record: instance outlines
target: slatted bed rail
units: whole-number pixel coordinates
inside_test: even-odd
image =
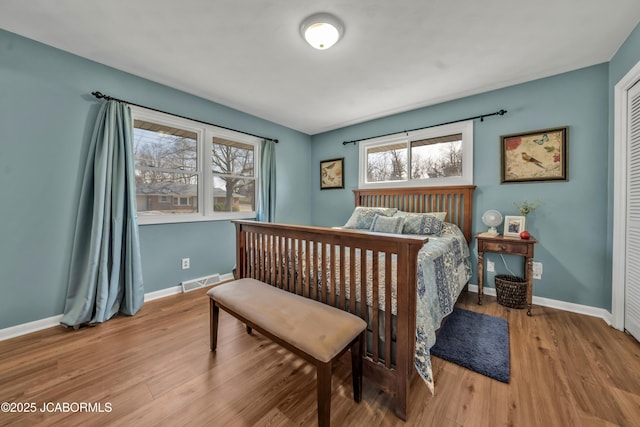
[[[415,322],[417,259],[417,253],[428,239],[421,236],[389,235],[350,230],[236,220],[237,250],[237,278],[252,278],[344,310],[363,318],[369,324],[364,371],[366,377],[396,397],[397,415],[406,417],[406,399],[410,378],[414,370],[415,340],[408,337],[415,337]],[[392,312],[392,283],[397,283],[395,316],[387,315]],[[358,261],[370,258],[369,262]],[[393,268],[393,257],[397,267]],[[395,331],[395,342],[391,331]]]
[[[416,327],[417,254],[427,239],[404,235],[386,235],[351,230],[252,222],[235,220],[237,235],[237,266],[238,278],[254,278],[285,290],[329,304],[362,317],[368,325],[364,374],[366,379],[378,385],[394,397],[394,412],[405,421],[410,382],[416,370],[414,366]],[[356,207],[389,207],[408,212],[448,212],[445,221],[457,225],[463,233],[468,243],[472,240],[472,212],[474,185],[463,186],[367,189],[354,191]],[[393,280],[397,284],[396,311],[392,317],[391,297]],[[345,284],[353,281],[360,286],[349,286],[348,292]],[[368,260],[372,262],[359,262],[358,258]],[[391,273],[393,264],[399,266]],[[368,290],[371,294],[367,305]]]

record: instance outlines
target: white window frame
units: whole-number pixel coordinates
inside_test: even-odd
[[[141,120],[165,125],[194,132],[197,134],[197,169],[194,173],[198,178],[198,212],[193,214],[176,214],[138,215],[138,225],[228,220],[235,219],[252,219],[256,217],[256,211],[246,212],[217,212],[213,210],[213,204],[207,202],[213,199],[212,151],[210,145],[214,137],[226,139],[248,144],[254,146],[254,179],[255,203],[257,208],[259,190],[260,152],[261,142],[260,138],[207,124],[136,106],[130,106],[132,117],[132,125],[134,120]]]
[[[469,120],[430,128],[371,139],[359,144],[359,188],[411,187],[473,185],[473,120]],[[463,152],[462,165],[462,175],[457,177],[428,178],[424,179],[412,179],[374,182],[367,182],[367,150],[376,147],[401,143],[406,143],[407,149],[407,163],[411,166],[411,154],[410,143],[417,140],[447,136],[462,133],[462,148]],[[412,168],[408,167],[409,174]]]

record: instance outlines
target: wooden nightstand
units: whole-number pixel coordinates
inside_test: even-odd
[[[501,236],[489,237],[476,235],[478,250],[478,304],[482,305],[484,278],[484,252],[491,252],[504,254],[517,255],[524,257],[524,264],[525,278],[527,282],[527,315],[531,316],[533,280],[533,268],[534,246],[537,241],[532,235],[530,239],[524,239]]]

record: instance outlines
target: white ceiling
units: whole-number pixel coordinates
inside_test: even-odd
[[[52,0],[2,0],[0,4],[0,28],[148,79],[307,133],[313,134],[380,117],[609,61],[640,20],[640,0],[319,0]],[[304,18],[315,12],[332,12],[345,23],[345,38],[328,51],[318,51],[307,45],[299,35],[299,25]]]

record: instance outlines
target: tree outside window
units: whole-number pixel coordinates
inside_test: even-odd
[[[473,181],[473,121],[466,121],[376,138],[360,144],[360,172],[359,183],[361,188],[387,186],[404,186],[471,185]]]
[[[255,211],[254,145],[213,137],[212,142],[212,169],[214,186],[213,203],[214,211],[230,212],[235,211]]]
[[[254,218],[257,192],[256,173],[259,160],[259,138],[174,116],[137,107],[131,107],[134,124],[133,128],[136,183],[136,202],[140,224],[244,218]]]

